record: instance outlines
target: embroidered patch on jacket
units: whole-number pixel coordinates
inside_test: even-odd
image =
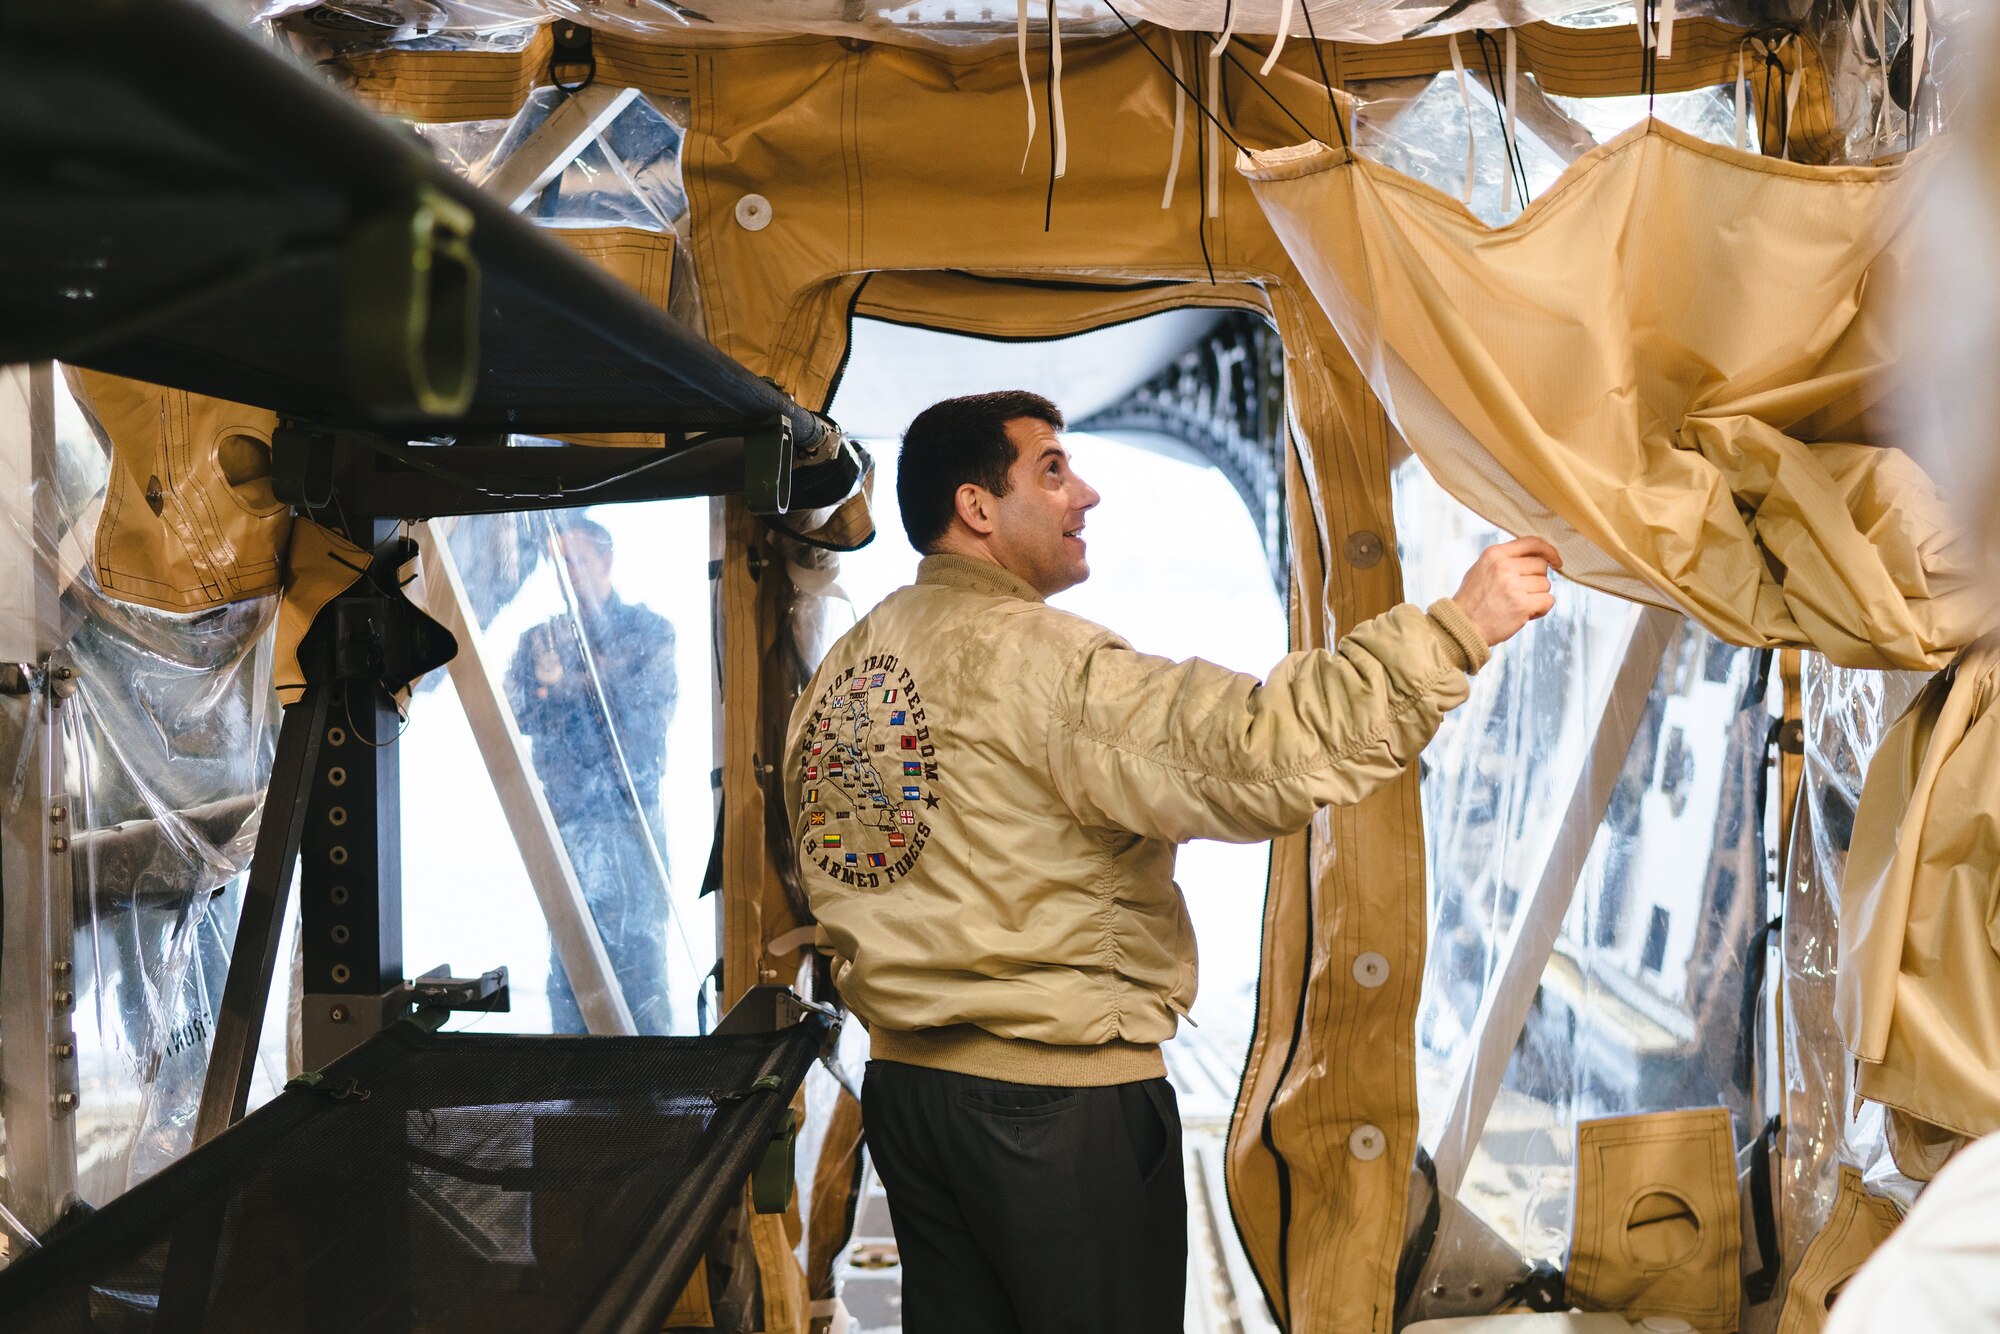
[[[923,812],[940,808],[940,764],[919,687],[895,655],[883,654],[843,670],[830,679],[804,726],[801,769],[805,783],[797,827],[802,863],[844,883],[868,890],[892,885],[907,875],[921,856],[932,830]]]

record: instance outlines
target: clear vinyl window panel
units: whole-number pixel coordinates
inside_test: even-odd
[[[642,1033],[695,1033],[711,1019],[703,989],[716,955],[713,900],[700,897],[714,830],[707,500],[688,499],[564,512],[465,517],[447,530],[479,642],[533,781],[539,787],[637,1028]],[[513,999],[511,1015],[461,1016],[455,1024],[499,1031],[584,1031],[574,989],[553,953],[545,915],[481,754],[479,733],[503,725],[496,717],[469,714],[446,671],[419,685],[402,742],[405,960],[412,974],[446,962],[462,973],[508,965]]]
[[[1766,769],[1771,690],[1770,655],[1725,644],[1678,617],[1649,638],[1631,629],[1652,612],[1557,579],[1557,608],[1501,649],[1426,753],[1423,784],[1430,876],[1431,947],[1420,1011],[1418,1054],[1422,1144],[1462,1173],[1456,1197],[1479,1226],[1524,1260],[1561,1263],[1569,1243],[1576,1122],[1596,1116],[1721,1105],[1731,1109],[1740,1146],[1762,1125],[1744,1033],[1751,938],[1770,913]],[[1413,460],[1396,474],[1399,531],[1425,534],[1422,550],[1404,553],[1418,587],[1431,566],[1463,569],[1485,544],[1506,538],[1445,495]],[[1553,948],[1510,958],[1532,945],[1536,921],[1553,928]],[[1446,1225],[1437,1246],[1466,1245],[1465,1228]],[[1564,862],[1562,840],[1586,839],[1588,852]]]

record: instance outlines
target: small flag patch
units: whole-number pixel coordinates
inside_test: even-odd
[[[885,855],[872,853],[868,855],[868,862],[871,867],[883,867],[887,864]]]
[[[885,704],[895,703],[898,691],[894,689],[888,689],[883,692],[881,702]]]
[[[888,840],[891,847],[904,847],[907,843],[907,836],[898,830],[897,832],[890,833]]]
[[[902,790],[902,794],[905,800],[920,800],[923,794],[920,788],[915,786],[905,786]]]
[[[804,798],[805,804],[810,805],[816,804],[818,800],[818,791],[816,787],[807,790]]]
[[[849,852],[844,855],[844,860],[846,864],[856,864],[858,861],[857,853]]]
[[[899,823],[908,824],[914,824],[916,820],[915,812],[908,809],[898,809],[896,812],[896,817]]]
[[[843,835],[837,832],[824,835],[823,843],[829,848],[838,848],[842,845]]]
[[[906,776],[916,776],[921,775],[923,768],[921,761],[904,761],[903,771]]]
[[[869,685],[873,688],[882,688],[885,682],[885,673],[877,672],[869,679]]]
[[[889,722],[891,726],[902,726],[906,724],[907,715],[905,711],[896,711],[891,714]]]
[[[917,749],[918,745],[917,738],[909,735],[904,735],[900,740],[901,748],[906,750]]]
[[[813,827],[824,826],[826,823],[826,812],[815,810],[809,814],[809,826]]]
[[[819,776],[819,768],[816,766],[809,766],[806,770],[805,776],[808,781],[816,781]]]

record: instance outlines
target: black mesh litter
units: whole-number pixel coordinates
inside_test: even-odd
[[[786,1032],[702,1038],[437,1037],[401,1023],[332,1066],[318,1090],[292,1089],[232,1129],[0,1274],[0,1328],[15,1334],[325,1331],[358,1334],[657,1329],[716,1222],[734,1203],[828,1031],[814,1015]]]

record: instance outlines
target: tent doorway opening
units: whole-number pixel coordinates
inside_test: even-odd
[[[842,559],[840,581],[857,618],[915,576],[920,555],[907,542],[896,507],[896,459],[901,432],[921,409],[942,398],[1013,387],[1043,393],[1064,409],[1075,469],[1104,495],[1090,519],[1091,578],[1051,602],[1112,629],[1144,653],[1201,658],[1262,677],[1288,649],[1282,504],[1283,421],[1282,354],[1275,331],[1253,316],[1186,309],[1047,342],[1001,342],[864,319],[856,321],[847,368],[829,412],[875,456],[876,541]],[[1247,1334],[1274,1329],[1235,1232],[1223,1186],[1224,1142],[1252,1030],[1269,846],[1195,842],[1181,849],[1176,871],[1199,941],[1201,979],[1192,1019],[1165,1051],[1185,1130],[1190,1264],[1186,1329]],[[844,1301],[860,1329],[873,1334],[899,1329],[899,1278],[888,1211],[872,1174],[841,1269]]]

